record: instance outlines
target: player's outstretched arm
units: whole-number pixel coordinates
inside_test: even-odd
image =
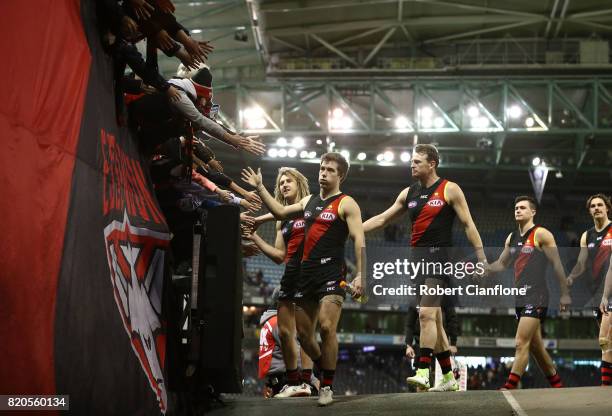
[[[568,283],[571,286],[577,278],[581,276],[586,270],[586,265],[588,257],[588,251],[586,239],[586,232],[584,232],[581,237],[580,242],[580,252],[576,264],[567,277]]]
[[[482,241],[478,231],[472,218],[469,209],[464,193],[458,185],[450,181],[445,188],[446,198],[455,211],[460,222],[463,224],[466,235],[471,244],[475,249],[477,258],[481,262],[486,263],[487,261],[484,251]]]
[[[276,237],[274,247],[268,243],[256,233],[252,233],[249,238],[262,252],[265,255],[272,260],[277,264],[281,264],[284,260],[286,252],[286,249],[284,241],[281,230],[281,223],[277,221],[276,228]]]
[[[345,197],[341,203],[339,211],[340,216],[347,224],[350,237],[353,239],[355,253],[357,272],[356,278],[354,279],[353,284],[355,291],[355,296],[362,294],[363,280],[366,277],[361,274],[362,270],[365,270],[366,264],[365,256],[364,252],[365,244],[364,228],[363,226],[360,208],[354,199],[350,197]]]
[[[363,229],[364,233],[365,233],[379,229],[385,226],[394,219],[400,215],[405,212],[405,203],[409,188],[407,188],[400,192],[400,193],[393,204],[388,209],[381,213],[369,219],[363,223]]]
[[[560,309],[564,312],[571,303],[571,298],[569,293],[569,289],[565,272],[559,254],[553,234],[548,230],[542,227],[541,227],[536,230],[535,238],[536,244],[539,244],[546,256],[553,266],[554,272],[559,282],[561,294],[560,301]]]

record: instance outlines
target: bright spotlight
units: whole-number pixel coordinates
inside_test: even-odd
[[[489,126],[490,122],[488,118],[486,117],[475,117],[477,118],[473,118],[470,120],[470,124],[473,129],[481,129],[486,128]]]
[[[264,114],[263,110],[259,107],[252,107],[245,109],[243,112],[244,117],[247,119],[254,119],[261,118],[265,115]]]
[[[383,157],[385,162],[389,162],[393,161],[394,157],[394,156],[393,152],[389,151],[385,151],[383,155]]]
[[[525,125],[528,127],[533,127],[535,125],[535,121],[533,117],[527,117],[525,120]]]
[[[311,159],[315,159],[317,156],[315,151],[312,151],[308,153],[308,157]]]
[[[508,108],[508,114],[510,117],[515,119],[520,117],[522,112],[520,107],[518,105],[514,105]]]
[[[340,128],[344,130],[348,130],[352,128],[353,124],[353,120],[351,118],[347,117],[344,117],[340,119]]]
[[[286,157],[287,155],[287,150],[285,149],[280,149],[278,152],[278,156],[282,158]]]
[[[298,136],[297,136],[293,138],[292,142],[292,146],[296,148],[302,148],[304,145],[304,140],[302,137]]]
[[[334,110],[333,108],[332,114],[333,118],[339,119],[343,117],[344,115],[344,113],[342,109],[340,108],[335,108]]]
[[[431,118],[425,118],[421,119],[421,126],[424,128],[428,129],[432,127],[432,122]]]
[[[431,108],[429,107],[423,107],[420,112],[421,118],[430,118],[433,116],[433,112]]]
[[[277,140],[276,144],[281,147],[283,147],[287,146],[287,141],[285,137],[279,137]]]
[[[408,119],[404,116],[398,116],[395,120],[395,126],[396,128],[401,130],[406,129],[409,127],[409,123]]]
[[[541,163],[542,162],[540,157],[534,157],[532,160],[532,165],[535,167],[539,166]]]
[[[300,158],[304,158],[308,157],[308,151],[304,150],[303,149],[300,153]]]
[[[347,150],[343,150],[339,152],[341,153],[340,154],[348,161],[350,158],[350,152]]]
[[[357,159],[360,161],[362,161],[366,159],[366,153],[362,152],[360,152],[359,154],[358,152]]]
[[[443,128],[445,124],[445,122],[443,118],[441,117],[436,117],[434,120],[434,126],[439,129]]]
[[[268,156],[272,158],[276,158],[278,155],[278,149],[274,148],[270,148],[268,151]]]
[[[316,142],[317,145],[321,145],[322,144],[322,140],[321,139],[317,139]]]
[[[297,150],[293,148],[292,148],[287,151],[287,153],[288,157],[293,158],[297,156]]]
[[[382,162],[384,159],[384,155],[381,153],[377,155],[376,158],[378,162]]]
[[[405,163],[410,161],[411,157],[411,154],[408,152],[402,152],[400,156],[400,160]]]
[[[478,109],[476,106],[473,106],[469,107],[467,112],[470,117],[473,118],[477,118],[479,115],[480,114]]]
[[[264,116],[264,111],[260,107],[256,106],[245,109],[242,113],[245,121],[246,127],[249,129],[263,129],[267,126],[267,122]]]

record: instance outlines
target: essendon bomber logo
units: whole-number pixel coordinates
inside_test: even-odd
[[[165,350],[165,326],[161,319],[161,304],[165,253],[169,243],[169,234],[134,225],[130,222],[130,218],[138,219],[138,223],[149,223],[162,230],[166,227],[146,185],[140,163],[129,157],[116,142],[113,136],[102,131],[102,147],[104,159],[104,214],[110,220],[104,230],[105,244],[114,298],[131,346],[157,398],[161,411],[165,414],[167,406],[167,392],[163,373]]]

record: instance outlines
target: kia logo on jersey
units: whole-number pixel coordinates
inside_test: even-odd
[[[606,239],[602,241],[601,245],[604,246],[612,246],[612,239]]]
[[[417,206],[417,201],[410,201],[408,205],[408,208],[413,208]]]
[[[297,220],[294,224],[293,228],[295,229],[304,228],[305,224],[304,220]]]
[[[529,254],[533,252],[534,250],[535,249],[531,246],[525,246],[521,249],[521,253]]]
[[[330,212],[323,212],[322,214],[321,212],[320,218],[325,221],[333,221],[336,219],[336,215],[334,213]]]
[[[444,201],[443,201],[439,199],[433,199],[429,201],[428,200],[427,205],[428,205],[432,207],[439,207],[444,205]]]

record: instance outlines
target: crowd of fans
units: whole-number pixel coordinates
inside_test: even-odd
[[[172,267],[175,274],[191,274],[191,266],[193,227],[195,222],[205,216],[207,209],[226,204],[239,206],[242,211],[241,217],[244,233],[248,234],[248,228],[254,221],[247,213],[259,210],[262,202],[256,193],[245,189],[223,172],[223,167],[210,146],[210,142],[219,141],[239,151],[261,156],[266,149],[256,136],[247,136],[233,131],[215,119],[219,106],[214,103],[212,70],[206,64],[208,55],[215,52],[211,42],[194,40],[190,35],[189,30],[180,24],[173,14],[175,7],[170,0],[99,0],[97,4],[97,18],[104,50],[112,58],[117,122],[128,129],[150,161],[150,171],[158,201],[165,215],[172,235]],[[158,50],[166,55],[177,59],[178,74],[168,80],[160,74],[157,61]],[[253,255],[258,251],[254,245],[244,245],[243,255]],[[135,44],[146,41],[147,57],[143,57]]]

